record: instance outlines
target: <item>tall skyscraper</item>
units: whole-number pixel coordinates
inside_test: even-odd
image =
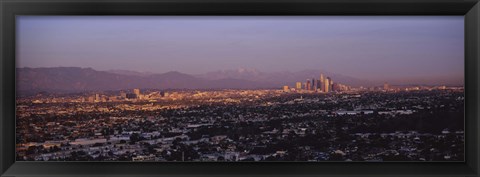
[[[306,90],[310,90],[311,88],[311,83],[309,79],[307,79],[306,84]]]
[[[324,92],[325,92],[324,87],[325,89],[325,83],[323,74],[320,74],[320,86],[319,86],[321,91]]]
[[[285,92],[289,92],[289,86],[285,85],[284,87],[283,85],[283,91]]]
[[[330,86],[329,91],[333,92],[331,91],[335,91],[333,89],[334,82],[333,84],[333,79],[329,78],[330,83],[329,84],[329,88]]]
[[[297,90],[301,90],[302,86],[302,83],[300,82],[296,82],[296,88]]]
[[[328,93],[330,90],[330,84],[329,86],[330,82],[330,78],[328,76],[324,81],[324,92]]]
[[[311,90],[315,91],[317,86],[317,83],[315,78],[312,78],[312,83],[311,88],[312,86]]]

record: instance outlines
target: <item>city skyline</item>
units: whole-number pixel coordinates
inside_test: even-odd
[[[116,16],[17,16],[15,106],[15,152],[17,161],[87,161],[234,162],[246,161],[255,162],[281,161],[300,162],[344,161],[363,162],[436,162],[465,162],[465,117],[463,16],[320,16],[262,17]]]
[[[62,92],[66,93],[73,92],[98,91],[115,91],[134,88],[147,89],[181,89],[193,90],[198,89],[202,90],[221,89],[278,89],[284,87],[295,89],[291,91],[303,90],[317,92],[344,91],[352,88],[361,89],[376,89],[385,85],[386,83],[397,88],[418,87],[438,87],[442,86],[453,87],[463,87],[463,84],[456,85],[441,83],[431,84],[419,84],[410,82],[406,84],[401,84],[389,81],[379,82],[372,82],[359,78],[355,78],[333,73],[327,73],[319,71],[276,73],[263,73],[259,72],[249,73],[248,71],[240,72],[214,72],[195,76],[177,72],[170,72],[159,74],[147,73],[143,75],[139,73],[124,71],[96,71],[90,68],[18,68],[17,73],[19,80],[17,87],[19,94],[24,96],[44,91],[47,92]]]
[[[298,71],[312,69],[317,69],[378,82],[404,82],[419,83],[427,81],[447,81],[453,84],[463,84],[463,21],[461,16],[417,17],[265,17],[258,18],[250,17],[73,17],[44,17],[22,16],[18,18],[18,28],[17,67],[56,67],[61,66],[90,67],[100,71],[117,70],[127,70],[143,72],[160,73],[175,71],[193,75],[220,70],[234,70],[239,68],[256,69],[262,72]]]

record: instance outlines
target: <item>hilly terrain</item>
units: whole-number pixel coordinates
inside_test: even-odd
[[[226,89],[230,88],[245,89],[280,88],[284,85],[288,85],[292,86],[297,82],[304,82],[308,79],[314,78],[318,80],[320,73],[332,78],[336,82],[357,86],[363,84],[369,85],[371,82],[365,81],[350,77],[316,70],[308,70],[297,72],[282,72],[268,73],[250,69],[226,70],[210,72],[198,75],[190,75],[175,71],[158,74],[154,73],[144,73],[132,71],[122,70],[98,71],[91,68],[67,67],[54,67],[50,68],[17,68],[17,90],[21,92],[37,92],[41,91],[54,92],[106,91],[107,90],[118,90],[138,88],[145,89]]]

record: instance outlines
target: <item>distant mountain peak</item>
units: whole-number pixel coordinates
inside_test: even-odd
[[[18,77],[17,84],[18,94],[23,95],[44,91],[49,92],[63,93],[68,92],[103,91],[112,90],[121,90],[137,88],[144,89],[211,89],[234,88],[250,89],[263,88],[275,88],[278,86],[264,83],[239,79],[208,80],[176,71],[171,71],[160,74],[153,74],[146,77],[134,75],[117,74],[106,71],[97,71],[92,69],[88,69],[76,67],[57,67],[55,68],[31,68],[27,69],[19,68],[17,70]]]

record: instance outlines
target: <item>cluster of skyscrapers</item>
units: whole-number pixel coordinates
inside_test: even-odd
[[[334,83],[332,79],[330,77],[326,77],[322,74],[321,73],[319,79],[311,78],[313,79],[307,79],[305,83],[300,82],[296,82],[295,87],[294,89],[290,89],[289,86],[285,86],[284,85],[283,90],[287,92],[291,90],[301,91],[301,90],[318,92],[329,93],[327,92],[340,91],[347,90],[350,88],[347,86],[342,84]]]
[[[125,91],[121,91],[119,96],[116,95],[110,96],[105,95],[97,93],[92,96],[91,96],[86,99],[84,99],[84,101],[93,102],[106,102],[113,101],[132,100],[142,100],[148,97],[148,95],[145,95],[141,93],[140,89],[133,89],[133,92],[128,93]],[[164,92],[160,92],[160,94],[163,98]]]
[[[127,93],[123,91],[120,93],[120,97],[124,99],[142,99],[143,95],[141,94],[140,89],[133,89],[133,93]]]

